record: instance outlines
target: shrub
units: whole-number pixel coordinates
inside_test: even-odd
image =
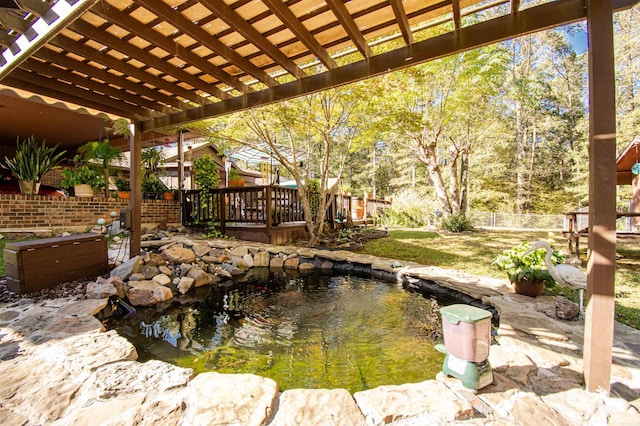
[[[474,230],[470,219],[463,213],[460,213],[456,215],[450,215],[444,218],[441,223],[441,227],[446,230],[450,232],[460,233],[461,232]]]

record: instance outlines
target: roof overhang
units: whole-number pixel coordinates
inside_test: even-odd
[[[89,10],[78,11],[41,41],[39,48],[34,48],[0,76],[4,85],[135,121],[143,132],[160,132],[166,129],[188,128],[188,123],[279,101],[349,83],[522,35],[586,19],[585,0],[553,0],[537,6],[521,5],[519,1],[437,0],[312,0],[231,0],[104,0],[93,4],[93,0],[60,0],[49,2],[30,0],[2,0],[15,5],[14,9],[0,8],[0,51],[5,52],[18,49],[22,37],[32,36],[36,26],[59,3],[84,4]],[[638,0],[613,0],[614,10],[632,7]]]

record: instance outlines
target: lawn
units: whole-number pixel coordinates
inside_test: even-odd
[[[491,265],[492,259],[499,253],[524,241],[533,241],[547,238],[547,232],[512,231],[481,231],[460,234],[442,233],[417,229],[398,229],[389,231],[391,236],[366,242],[362,251],[367,254],[417,262],[422,264],[454,269],[481,276],[506,278],[505,274]],[[630,240],[619,240],[617,248],[616,275],[616,320],[640,330],[640,264],[640,243]],[[555,235],[556,247],[566,252],[567,248],[566,240],[560,235]],[[586,254],[582,252],[583,269],[586,270]],[[572,297],[570,290],[560,289],[559,292]]]

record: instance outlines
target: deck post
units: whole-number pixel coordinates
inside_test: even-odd
[[[185,177],[184,168],[184,154],[183,150],[184,144],[184,131],[182,130],[178,132],[177,145],[178,157],[177,155],[178,167],[178,180],[179,198],[178,200],[182,206],[184,200],[184,196],[183,192],[184,188],[184,181]]]
[[[142,198],[141,185],[142,181],[141,170],[141,156],[142,134],[137,124],[129,124],[130,136],[130,182],[131,194],[130,198],[131,218],[130,243],[129,251],[130,259],[140,254],[141,246]]]
[[[270,240],[272,224],[272,213],[271,215],[273,201],[272,199],[273,193],[273,189],[270,185],[266,187],[266,193],[265,197],[266,199],[265,212],[266,226],[267,238]]]
[[[613,39],[612,0],[587,0],[587,7],[589,86],[589,118],[590,124],[589,143],[589,232],[588,283],[583,362],[586,389],[593,392],[598,391],[610,392],[610,384],[615,307],[614,292],[616,238],[616,128],[615,83]]]

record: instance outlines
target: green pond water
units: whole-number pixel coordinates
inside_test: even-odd
[[[434,349],[442,324],[429,322],[430,314],[438,305],[418,293],[413,293],[386,282],[351,276],[325,276],[320,274],[293,276],[281,272],[265,275],[250,275],[242,282],[229,282],[227,286],[199,288],[191,305],[175,305],[160,314],[153,309],[141,310],[119,323],[116,328],[136,346],[141,360],[160,359],[182,367],[192,368],[197,373],[212,371],[223,373],[252,373],[274,379],[282,390],[297,388],[345,388],[354,392],[382,385],[410,383],[433,379],[441,369],[444,356]]]

